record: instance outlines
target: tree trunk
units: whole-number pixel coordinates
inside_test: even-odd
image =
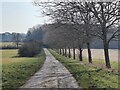
[[[105,24],[102,25],[103,38],[104,50],[105,59],[106,65],[107,68],[111,68],[109,56],[109,51],[108,50],[109,46],[109,42],[107,42],[107,34],[105,26],[104,27]]]
[[[71,55],[70,48],[68,48],[69,52],[68,57],[71,58]]]
[[[59,49],[56,49],[56,50],[59,55]]]
[[[82,61],[83,61],[82,58],[82,49],[79,45],[79,52],[80,52],[79,56],[79,60]]]
[[[17,41],[17,49],[19,44]]]
[[[88,51],[88,57],[89,63],[92,63],[92,58],[91,54],[90,43],[88,41],[87,45]]]
[[[75,47],[73,47],[73,59],[75,59]]]
[[[61,47],[60,49],[60,56],[61,54]]]
[[[108,44],[104,42],[104,52],[106,65],[107,68],[111,68],[109,56],[109,50],[108,52],[109,45]]]
[[[65,57],[67,57],[67,50],[65,46]]]
[[[63,51],[62,55],[64,56],[64,49],[62,49],[62,53]]]

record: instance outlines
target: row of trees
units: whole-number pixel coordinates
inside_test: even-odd
[[[112,39],[114,39],[119,36],[120,26],[120,3],[119,1],[109,2],[81,2],[78,0],[76,2],[71,0],[64,1],[58,2],[39,2],[39,0],[35,1],[34,0],[34,5],[39,7],[43,7],[43,12],[45,16],[47,16],[51,17],[51,18],[54,23],[49,25],[44,25],[45,29],[46,27],[47,32],[45,36],[45,42],[53,47],[58,48],[60,48],[60,52],[64,47],[66,53],[66,48],[71,49],[69,48],[73,48],[73,53],[75,53],[75,48],[79,48],[80,54],[80,61],[82,61],[82,49],[85,44],[88,50],[88,57],[89,63],[92,63],[92,59],[90,47],[91,41],[95,39],[92,38],[98,37],[101,39],[102,39],[104,46],[104,51],[106,66],[107,68],[111,68],[108,48],[109,50],[109,44]]]
[[[82,30],[86,27],[83,25],[78,25],[80,26],[75,25],[75,26],[71,24],[63,24],[59,23],[56,23],[52,24],[44,25],[44,30],[46,30],[46,32],[44,36],[44,40],[43,38],[44,43],[48,45],[53,48],[59,49],[61,55],[62,53],[65,56],[67,56],[67,48],[68,50],[68,57],[71,57],[71,53],[70,51],[72,50],[69,50],[73,48],[73,59],[75,59],[75,49],[78,48],[80,52],[78,53],[80,53],[79,56],[80,61],[82,61],[82,54],[83,48],[87,47],[88,49],[88,53],[89,59],[88,57],[89,63],[92,63],[92,58],[91,54],[90,45],[91,41],[93,41],[94,37],[91,36],[91,38],[88,38],[85,34],[84,35]],[[80,30],[75,30],[78,29]],[[82,29],[79,29],[80,28]]]

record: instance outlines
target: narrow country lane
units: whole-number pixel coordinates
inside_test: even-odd
[[[45,48],[44,49],[46,56],[46,60],[43,66],[35,75],[30,78],[31,79],[27,81],[26,84],[21,87],[22,88],[79,88],[79,87],[76,81],[70,73],[59,61],[55,59],[51,53]]]

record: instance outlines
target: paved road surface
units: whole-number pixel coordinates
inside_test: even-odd
[[[31,79],[27,81],[26,84],[21,87],[22,88],[77,88],[79,87],[76,81],[72,76],[68,70],[58,61],[56,60],[46,48],[44,48],[44,49],[46,56],[46,60],[43,66],[35,75],[30,78]]]

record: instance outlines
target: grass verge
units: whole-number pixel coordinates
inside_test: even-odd
[[[3,51],[2,62],[3,60],[2,69],[2,89],[5,90],[16,90],[21,86],[37,71],[41,68],[45,60],[45,54],[43,50],[42,51],[38,56],[34,57],[16,57],[17,55],[17,50],[3,50],[2,53]]]
[[[118,74],[116,74],[110,71],[107,71],[101,68],[96,68],[91,66],[87,66],[81,63],[77,60],[74,60],[60,55],[54,51],[50,49],[50,51],[54,57],[62,63],[71,73],[75,78],[80,86],[84,88],[118,88]]]

